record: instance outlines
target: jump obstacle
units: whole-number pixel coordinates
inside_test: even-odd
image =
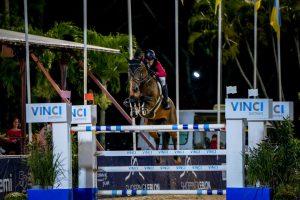
[[[149,131],[159,131],[157,132],[166,131],[216,131],[225,130],[225,124],[175,124],[173,125],[144,125],[134,126],[130,125],[108,126],[89,126],[71,127],[71,131],[97,131],[102,133],[113,132]],[[98,170],[109,172],[146,172],[179,171],[226,171],[226,165],[187,165],[165,166],[116,166],[98,167]],[[140,151],[98,151],[96,155],[101,156],[148,156],[172,156],[205,155],[226,155],[226,150],[142,150]],[[97,195],[125,196],[130,195],[139,195],[162,194],[185,194],[208,195],[222,195],[226,194],[226,190],[201,190],[196,190],[98,190]]]
[[[226,140],[228,141],[226,147],[226,157],[227,187],[231,187],[244,188],[244,141],[244,132],[246,120],[255,120],[260,123],[271,119],[270,112],[271,108],[270,100],[266,99],[226,99],[226,110],[225,114],[226,120]],[[94,134],[92,134],[92,125],[87,130],[87,126],[78,125],[82,128],[70,128],[70,106],[65,103],[59,103],[55,104],[26,104],[26,118],[28,123],[41,122],[53,122],[53,141],[56,148],[54,154],[60,153],[63,160],[63,170],[68,172],[58,186],[58,188],[64,189],[68,189],[72,188],[72,176],[70,142],[70,129],[80,131],[80,142],[86,141],[85,148],[79,147],[80,152],[78,157],[95,158],[96,153],[93,147]],[[86,188],[97,188],[94,174],[95,170],[94,166],[91,167],[91,163],[79,165],[81,168],[85,168],[85,183],[80,178],[79,183],[79,187],[83,189]],[[130,194],[134,195],[143,194],[161,194],[165,191],[154,190],[152,191],[134,190],[121,191],[113,190],[111,191],[103,191],[103,194]],[[197,189],[193,191],[173,191],[178,194],[183,193],[212,194],[212,191],[208,190],[199,192]],[[225,128],[225,124],[220,127],[213,127],[197,126],[198,130],[205,130],[212,128],[221,129]],[[158,154],[162,154],[164,151],[147,151],[149,152],[144,151],[136,152],[136,154],[149,153]],[[167,153],[183,154],[196,152],[196,150],[188,152],[179,150]],[[112,126],[113,130],[126,131],[124,128],[117,126]],[[41,111],[42,109],[46,109],[52,112],[47,116]],[[94,127],[95,130],[104,131],[108,131],[108,128],[100,127],[98,128]],[[174,130],[169,127],[164,130]],[[176,127],[180,131],[178,127],[186,127],[180,125]],[[127,129],[131,131],[133,127]],[[127,151],[128,152],[132,154],[134,152]],[[92,124],[88,122],[84,124]],[[147,130],[151,130],[154,128],[150,128]],[[171,191],[166,193],[170,194]]]

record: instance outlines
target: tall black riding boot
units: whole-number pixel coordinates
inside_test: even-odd
[[[162,87],[163,99],[163,107],[166,109],[170,109],[171,108],[168,98],[168,91],[167,84]]]

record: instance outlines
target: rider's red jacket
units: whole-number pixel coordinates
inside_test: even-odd
[[[166,77],[167,75],[165,70],[161,64],[157,59],[156,62],[154,64],[155,66],[152,65],[151,68],[155,70],[155,75],[159,77]]]

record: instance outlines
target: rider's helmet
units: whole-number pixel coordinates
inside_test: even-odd
[[[145,54],[145,59],[150,60],[155,60],[156,58],[155,52],[152,50],[150,49],[146,51]]]

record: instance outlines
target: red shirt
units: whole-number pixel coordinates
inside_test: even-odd
[[[22,138],[22,134],[21,129],[10,129],[7,131],[7,135],[10,141],[12,142],[16,142],[16,140]]]
[[[210,148],[213,149],[217,149],[217,141],[216,140],[212,140],[210,143]]]
[[[159,61],[157,59],[156,66],[152,66],[150,67],[155,68],[155,73],[156,71],[155,75],[159,77],[166,77],[167,75],[165,70]]]

